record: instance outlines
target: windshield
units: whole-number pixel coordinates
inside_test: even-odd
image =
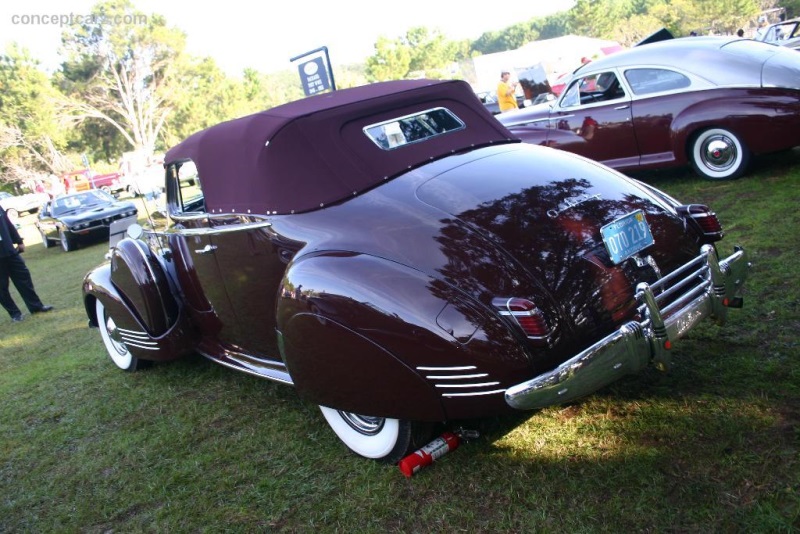
[[[108,204],[114,201],[113,197],[106,193],[100,190],[92,190],[82,193],[56,198],[52,204],[52,215],[62,215],[68,213],[76,212],[102,205]]]

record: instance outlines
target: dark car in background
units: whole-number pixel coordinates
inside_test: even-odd
[[[55,242],[60,243],[64,251],[69,252],[82,243],[96,242],[109,239],[111,224],[118,221],[128,220],[132,223],[136,222],[138,210],[132,202],[119,201],[104,191],[96,189],[57,197],[43,205],[35,224],[40,233],[44,247],[48,248]]]
[[[661,192],[583,157],[520,142],[485,109],[466,83],[459,81],[412,80],[380,83],[314,96],[214,126],[193,135],[167,152],[165,161],[168,220],[163,228],[131,232],[110,252],[110,260],[90,272],[84,279],[84,307],[115,365],[126,371],[195,352],[229,368],[294,387],[299,395],[320,407],[326,421],[349,448],[364,457],[393,462],[427,441],[434,424],[512,413],[569,402],[650,365],[666,370],[670,364],[670,348],[704,318],[723,324],[729,308],[741,306],[740,292],[749,268],[745,252],[737,247],[724,254],[717,247],[724,234],[715,213],[702,204],[683,204]]]
[[[700,176],[712,180],[733,179],[746,172],[751,156],[784,150],[800,145],[800,55],[793,50],[748,40],[724,37],[690,37],[644,44],[585,64],[573,73],[560,97],[550,106],[540,106],[498,115],[498,120],[525,142],[552,147],[579,154],[620,170],[630,170],[691,165]]]

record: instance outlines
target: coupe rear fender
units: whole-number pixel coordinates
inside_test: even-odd
[[[685,109],[673,119],[671,127],[673,151],[679,163],[684,164],[688,162],[687,156],[689,144],[696,134],[709,128],[723,128],[735,133],[749,150],[753,154],[767,153],[790,148],[800,144],[800,104],[796,96],[784,95],[774,95],[766,99],[736,96],[701,101]]]
[[[489,342],[482,326],[496,323],[487,313],[470,304],[466,298],[454,299],[450,289],[443,287],[441,282],[408,267],[372,256],[343,253],[307,257],[290,265],[280,290],[277,318],[283,357],[299,393],[315,403],[359,414],[423,421],[435,421],[505,412],[499,380],[489,375],[499,368],[513,375],[530,363],[512,336],[495,335]],[[471,375],[463,378],[451,376],[448,386],[461,389],[444,389],[441,376],[458,374]]]
[[[180,306],[174,295],[163,267],[156,257],[143,242],[131,239],[122,239],[112,251],[110,263],[102,265],[88,274],[84,281],[85,306],[91,326],[98,326],[95,314],[95,299],[101,299],[108,313],[119,327],[131,333],[131,337],[125,341],[133,354],[139,358],[163,360],[179,357],[192,349],[194,336],[186,322]]]

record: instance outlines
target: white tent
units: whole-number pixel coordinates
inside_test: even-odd
[[[477,56],[473,60],[476,76],[475,89],[487,91],[494,91],[500,79],[500,73],[504,70],[511,71],[513,80],[515,73],[540,64],[545,70],[551,83],[560,75],[571,71],[580,66],[582,58],[594,59],[622,49],[618,42],[573,35],[561,37],[530,42],[515,50]]]

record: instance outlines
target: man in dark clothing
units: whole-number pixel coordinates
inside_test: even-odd
[[[9,289],[9,279],[13,281],[15,286],[22,297],[27,307],[31,313],[49,312],[54,307],[43,304],[35,291],[30,273],[24,261],[20,255],[25,249],[23,241],[16,228],[10,221],[4,209],[0,205],[0,304],[4,307],[11,317],[12,321],[18,322],[23,320],[24,316],[12,298]]]

